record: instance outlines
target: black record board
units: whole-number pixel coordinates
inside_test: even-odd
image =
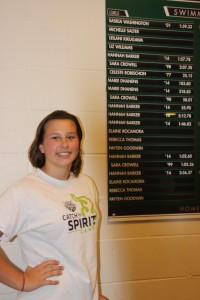
[[[163,216],[172,217],[177,216],[184,217],[199,216],[200,210],[200,134],[199,130],[200,122],[200,1],[182,1],[142,0],[138,1],[126,0],[106,0],[106,44],[107,98],[107,128],[108,160],[108,216],[110,220],[152,218]]]

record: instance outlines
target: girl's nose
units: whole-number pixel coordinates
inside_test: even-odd
[[[68,146],[68,142],[67,138],[62,138],[61,142],[61,146],[64,148],[67,148]]]

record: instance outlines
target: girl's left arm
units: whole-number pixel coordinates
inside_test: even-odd
[[[99,298],[99,300],[110,300],[108,298],[102,295],[100,295]]]

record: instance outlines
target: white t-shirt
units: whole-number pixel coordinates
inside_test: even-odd
[[[6,241],[10,240],[13,236],[17,235],[22,252],[23,259],[27,265],[33,267],[48,259],[54,259],[59,260],[64,267],[63,275],[57,277],[60,282],[58,285],[48,285],[40,288],[32,292],[27,292],[19,293],[18,299],[51,300],[98,300],[97,267],[97,228],[98,222],[97,193],[95,185],[91,179],[85,175],[81,175],[77,178],[72,176],[66,181],[58,180],[49,176],[37,168],[33,173],[12,185],[0,198],[0,230],[4,233],[1,240]]]

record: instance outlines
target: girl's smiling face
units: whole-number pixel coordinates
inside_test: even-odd
[[[73,162],[76,158],[79,152],[80,147],[80,143],[79,138],[77,132],[76,124],[72,120],[62,119],[54,119],[56,120],[51,120],[46,123],[45,128],[42,145],[41,143],[39,147],[41,152],[45,154],[45,163],[42,170],[49,175],[58,179],[65,180],[69,178],[70,174],[71,167]]]

